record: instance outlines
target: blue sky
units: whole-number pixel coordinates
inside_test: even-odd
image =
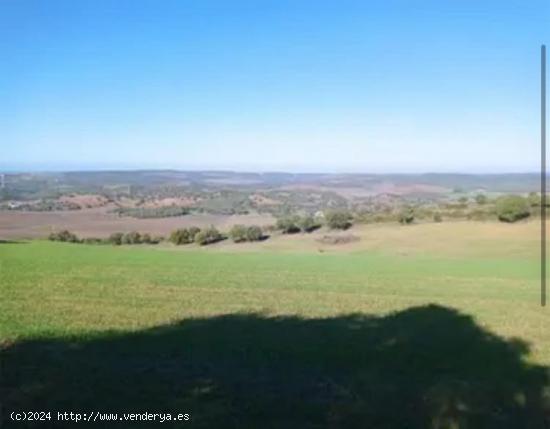
[[[130,0],[56,1],[3,0],[0,4],[0,40],[2,71],[0,75],[0,167],[6,169],[167,168],[310,171],[399,172],[452,171],[475,172],[537,171],[539,151],[540,44],[550,41],[550,2],[546,0],[500,1],[461,0],[429,1],[311,1],[299,0],[211,1],[207,0],[151,1]]]

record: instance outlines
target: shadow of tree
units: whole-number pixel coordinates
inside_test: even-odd
[[[200,319],[191,319],[134,333],[105,333],[87,338],[30,340],[8,345],[2,350],[4,414],[11,410],[42,410],[191,413],[191,423],[164,423],[161,427],[249,428],[549,428],[548,379],[547,368],[526,363],[524,359],[529,347],[520,340],[507,341],[481,328],[468,316],[444,307],[431,305],[413,308],[384,317],[353,315],[322,319],[304,319],[296,317],[270,317],[260,314],[239,314]],[[117,422],[116,427],[136,427],[135,423]],[[61,422],[50,427],[64,427]]]

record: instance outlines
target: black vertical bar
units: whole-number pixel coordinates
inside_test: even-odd
[[[546,175],[546,91],[546,48],[544,44],[541,47],[541,305],[546,306]]]

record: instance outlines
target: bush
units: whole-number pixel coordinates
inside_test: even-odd
[[[140,244],[141,242],[141,236],[139,232],[133,231],[124,235],[122,239],[122,243],[127,244]]]
[[[243,242],[247,240],[247,228],[243,225],[234,225],[231,229],[229,233],[229,235],[234,242],[236,243]]]
[[[249,226],[246,230],[246,237],[247,241],[258,241],[262,240],[263,236],[263,234],[262,230],[259,226],[253,225],[254,226]]]
[[[311,232],[320,227],[320,224],[315,220],[313,216],[307,215],[306,215],[299,220],[298,225],[301,231],[307,233]]]
[[[63,231],[56,232],[52,232],[47,238],[51,241],[70,242],[75,243],[79,242],[79,240],[77,236],[73,233],[67,230],[61,230]]]
[[[185,228],[186,229],[179,229],[172,232],[170,236],[170,240],[173,244],[178,245],[189,244],[194,242],[194,239],[198,231],[201,231],[197,228],[193,229],[193,232],[189,229]]]
[[[124,234],[119,232],[115,233],[114,233],[109,236],[108,241],[109,242],[114,245],[121,245]]]
[[[195,239],[195,237],[198,232],[200,232],[200,228],[193,226],[192,226],[188,228],[189,233],[189,237],[192,243]]]
[[[247,227],[243,225],[235,225],[230,229],[229,235],[234,242],[237,243],[248,241],[259,241],[263,238],[263,234],[262,229],[258,226],[251,226]]]
[[[505,222],[515,222],[530,216],[530,208],[527,200],[521,196],[515,195],[510,195],[498,199],[496,205],[496,212],[499,220]]]
[[[439,223],[443,221],[442,216],[440,213],[436,212],[437,213],[434,213],[433,217],[433,221],[437,223]]]
[[[214,227],[212,226],[204,230],[199,231],[195,236],[195,242],[201,246],[211,244],[219,241],[223,239],[221,233]]]
[[[325,218],[327,225],[330,229],[339,229],[344,230],[350,228],[352,224],[351,221],[353,216],[349,212],[344,210],[338,211],[331,211],[325,214]]]
[[[404,224],[409,224],[413,223],[415,217],[414,210],[411,208],[407,208],[403,210],[402,210],[400,214],[399,215],[399,223]]]
[[[300,231],[300,229],[298,225],[299,221],[299,216],[288,216],[286,217],[280,218],[277,220],[276,227],[277,229],[282,231],[285,234],[289,234],[296,233]]]

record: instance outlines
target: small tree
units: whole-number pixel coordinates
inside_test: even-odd
[[[302,232],[310,232],[314,230],[319,227],[319,225],[315,220],[313,216],[307,215],[300,219],[298,225]]]
[[[189,243],[194,242],[196,234],[199,232],[200,232],[200,228],[199,228],[195,226],[192,226],[188,228],[189,234]]]
[[[352,224],[351,222],[352,218],[351,213],[346,210],[337,210],[333,211],[325,213],[325,218],[327,225],[330,229],[340,229],[344,230],[350,228]]]
[[[77,236],[73,233],[67,230],[61,230],[63,231],[55,232],[51,233],[48,237],[48,239],[52,241],[69,242],[75,243],[79,242],[79,240]]]
[[[211,244],[221,240],[223,238],[221,234],[215,227],[212,226],[204,230],[199,231],[195,236],[195,242],[201,246]]]
[[[114,245],[121,245],[122,243],[123,233],[117,232],[111,234],[108,239],[109,242]]]
[[[141,239],[142,243],[147,244],[152,244],[153,242],[152,238],[151,238],[150,234],[146,233],[144,234],[143,234]]]
[[[415,217],[414,215],[414,211],[411,207],[403,209],[399,215],[399,223],[404,224],[409,224],[413,223]]]
[[[246,240],[251,241],[260,241],[263,237],[263,232],[261,228],[259,226],[253,225],[254,226],[249,226],[246,230]]]
[[[496,205],[496,212],[499,220],[505,222],[515,222],[530,216],[530,208],[526,199],[518,195],[510,195],[498,199]]]
[[[247,240],[247,228],[243,225],[234,225],[231,229],[229,233],[229,235],[234,242],[237,243],[242,242]]]
[[[300,230],[299,225],[298,227],[299,217],[297,216],[286,216],[278,219],[276,224],[276,228],[280,230],[285,234],[290,234],[299,232]]]
[[[178,245],[188,244],[193,242],[194,238],[194,235],[192,238],[188,229],[180,229],[173,231],[170,236],[170,240],[173,244]]]
[[[140,244],[141,242],[141,237],[140,233],[136,231],[131,231],[133,232],[126,233],[122,239],[123,244]]]

